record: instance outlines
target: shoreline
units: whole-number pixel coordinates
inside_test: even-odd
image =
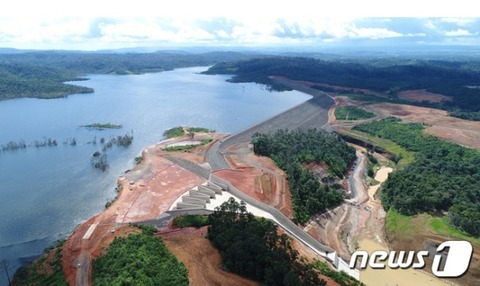
[[[142,150],[142,162],[117,178],[117,185],[122,188],[110,206],[77,226],[68,237],[62,251],[62,266],[66,279],[70,284],[87,285],[83,283],[74,283],[80,281],[84,282],[86,277],[90,277],[91,267],[91,259],[99,255],[102,250],[117,236],[128,233],[128,228],[125,224],[156,218],[166,211],[177,197],[182,195],[191,186],[202,183],[203,179],[163,157],[157,150],[160,146],[177,141],[188,141],[188,137],[184,137],[166,139],[148,146]],[[234,138],[237,140],[241,139],[256,127],[260,126],[272,130],[280,127],[289,122],[284,121],[277,122],[274,118],[293,110],[298,110],[290,115],[299,113],[301,108],[309,110],[311,114],[300,116],[308,119],[300,122],[293,121],[297,126],[306,128],[312,125],[316,125],[328,116],[328,109],[324,107],[333,99],[317,90],[313,90],[313,94],[301,91],[313,96],[313,98],[292,107],[268,119],[237,133]],[[152,202],[155,198],[151,193],[153,185],[148,185],[149,182],[159,181],[157,176],[167,174],[165,173],[175,174],[177,180],[167,180],[168,182],[156,182],[156,186],[162,188],[175,181],[185,181],[185,177],[190,176],[191,181],[189,186],[184,186],[172,194],[174,198],[167,202],[163,201],[159,206]],[[226,135],[214,133],[215,139],[210,143],[204,146],[194,147],[202,149],[202,156],[196,156],[191,154],[174,152],[183,160],[186,155],[195,163],[201,164],[205,163],[206,149],[216,143],[227,143],[222,140]],[[93,230],[89,239],[82,239],[93,223],[97,225]],[[154,163],[151,158],[158,158]],[[323,119],[316,122],[312,119]],[[314,96],[318,94],[324,95],[319,97]],[[270,127],[271,122],[276,123]],[[155,163],[159,163],[158,167]]]
[[[204,182],[205,180],[167,159],[169,152],[161,150],[173,142],[188,141],[187,135],[181,137],[166,139],[148,146],[142,150],[142,162],[136,165],[125,173],[117,178],[117,186],[121,189],[110,205],[100,213],[90,218],[81,224],[67,237],[67,241],[62,250],[62,266],[67,282],[71,285],[77,285],[87,277],[91,271],[91,261],[97,257],[115,237],[124,235],[132,230],[129,224],[156,219],[169,209],[176,199],[191,188]],[[201,159],[195,154],[186,152],[178,157],[189,157],[197,163]],[[226,135],[214,133],[206,136],[212,137],[214,143]],[[199,153],[203,152],[210,144],[194,147]],[[85,234],[90,231],[89,236],[85,238]],[[198,135],[199,139],[206,135]]]

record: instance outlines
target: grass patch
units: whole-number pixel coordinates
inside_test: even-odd
[[[371,94],[351,93],[348,93],[344,94],[340,94],[340,96],[346,96],[350,99],[353,100],[369,102],[376,103],[382,102],[386,102],[390,101],[386,99],[381,97],[376,96]]]
[[[184,128],[180,126],[176,127],[169,129],[164,132],[164,136],[168,137],[166,138],[171,138],[183,136],[185,133]]]
[[[344,107],[340,107],[335,109],[335,115],[336,119],[341,120],[353,120],[366,119],[375,117],[375,113],[369,112],[361,108],[353,106],[346,106]]]
[[[444,236],[461,239],[462,240],[466,240],[480,247],[480,239],[472,237],[467,233],[454,228],[448,221],[447,216],[441,217],[434,217],[427,214],[423,214],[419,216],[427,216],[427,221],[430,228],[434,233]]]
[[[418,226],[414,224],[412,220],[413,220],[414,216],[409,216],[403,215],[399,213],[391,208],[387,213],[385,225],[387,236],[389,240],[406,238],[410,238],[421,233],[422,231]]]
[[[385,228],[386,226],[387,237],[390,239],[410,239],[416,236],[422,236],[432,234],[443,236],[450,239],[455,239],[466,240],[472,243],[476,247],[480,247],[480,239],[473,237],[467,233],[454,228],[448,221],[448,216],[436,217],[426,213],[409,216],[401,214],[391,208],[387,213],[386,221]]]
[[[193,148],[198,146],[202,146],[208,144],[214,140],[211,139],[202,139],[199,144],[194,144],[178,146],[173,146],[164,148],[164,151],[171,152],[182,152],[189,151]]]
[[[171,138],[178,137],[182,136],[186,134],[186,132],[191,133],[197,132],[202,133],[212,133],[216,131],[208,129],[207,128],[199,127],[191,127],[185,128],[181,126],[177,126],[179,127],[174,127],[165,131],[164,134],[167,138]]]
[[[215,130],[211,130],[206,128],[200,127],[190,127],[186,130],[189,132],[193,132],[206,133],[211,133],[215,132]]]
[[[407,151],[406,149],[395,143],[387,139],[381,138],[365,133],[355,130],[338,130],[337,132],[342,136],[347,137],[366,143],[366,144],[379,147],[382,151],[386,152],[394,156],[393,161],[396,161],[398,169],[401,169],[410,164],[414,161],[414,152]]]
[[[173,222],[173,226],[178,227],[176,228],[194,227],[199,228],[205,226],[209,224],[208,219],[208,215],[182,215],[174,218]]]
[[[142,156],[138,156],[134,158],[135,160],[136,165],[138,165],[143,161],[143,157]]]

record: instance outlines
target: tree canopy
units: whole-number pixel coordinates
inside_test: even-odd
[[[294,219],[300,223],[305,223],[311,215],[340,204],[343,200],[343,196],[341,192],[333,189],[330,185],[321,183],[309,170],[302,167],[302,164],[314,163],[325,163],[329,169],[330,177],[335,178],[343,178],[350,164],[355,158],[355,151],[342,140],[336,136],[320,130],[313,129],[306,131],[299,130],[293,131],[278,130],[274,135],[260,134],[255,134],[252,139],[255,153],[261,155],[270,157],[277,165],[286,172],[293,205],[294,215]]]
[[[231,52],[216,52],[196,54],[177,52],[133,53],[108,53],[44,51],[28,52],[5,54],[0,54],[0,100],[23,97],[38,98],[56,98],[78,93],[91,93],[94,89],[64,83],[68,81],[82,80],[86,74],[117,74],[121,75],[163,71],[175,68],[211,65],[220,61],[244,59],[252,56]]]
[[[403,214],[410,215],[422,212],[448,212],[448,216],[452,225],[476,237],[480,237],[480,153],[476,150],[467,148],[453,143],[444,141],[430,135],[423,135],[424,125],[416,123],[401,123],[399,119],[393,118],[387,118],[382,120],[356,126],[354,129],[388,139],[411,151],[415,152],[415,158],[414,162],[390,175],[383,187],[382,194],[382,204],[386,209],[393,208]]]
[[[174,286],[179,285],[188,285],[189,283],[187,270],[183,264],[177,260],[175,256],[168,251],[160,238],[152,236],[153,230],[146,228],[143,232],[138,234],[131,234],[126,237],[119,238],[115,238],[103,255],[93,261],[93,285],[170,285]]]
[[[287,235],[279,233],[276,225],[262,218],[257,218],[247,212],[244,202],[238,202],[231,198],[216,209],[209,217],[208,237],[220,252],[222,256],[222,263],[228,270],[260,282],[265,285],[323,285],[327,283],[320,279],[317,272],[312,267],[299,261],[298,252],[292,248],[290,240]]]
[[[398,101],[398,92],[405,90],[425,89],[431,92],[443,94],[452,97],[453,101],[445,101],[438,103],[416,102],[410,102],[410,104],[433,106],[451,111],[462,111],[467,113],[452,113],[452,115],[460,115],[464,118],[477,118],[476,114],[470,116],[468,113],[480,111],[480,89],[476,88],[480,83],[480,61],[427,60],[394,58],[377,60],[363,61],[348,59],[324,59],[301,57],[275,57],[271,56],[235,62],[222,62],[211,67],[207,73],[216,74],[216,73],[235,74],[233,82],[256,82],[274,86],[274,82],[269,76],[283,76],[291,79],[308,81],[346,87],[368,89],[388,95],[390,101]]]

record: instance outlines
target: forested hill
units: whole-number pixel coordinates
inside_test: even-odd
[[[4,64],[0,63],[0,99],[9,99],[23,97],[46,98],[53,98],[62,97],[76,93],[89,93],[94,91],[90,88],[63,83],[66,81],[70,81],[78,79],[76,74],[68,70],[46,67],[41,67],[22,64]]]
[[[170,70],[176,68],[195,66],[205,66],[224,61],[230,61],[251,58],[252,55],[230,52],[214,52],[199,54],[194,54],[179,52],[131,53],[68,52],[52,51],[39,51],[41,52],[10,53],[0,54],[0,99],[6,99],[22,97],[49,98],[62,97],[75,93],[84,93],[93,92],[92,89],[62,83],[66,81],[76,80],[87,74],[134,74]]]
[[[268,77],[273,75],[282,76],[297,80],[303,80],[357,88],[362,88],[385,93],[395,100],[398,91],[417,89],[426,89],[432,92],[444,94],[452,97],[454,101],[441,103],[437,107],[452,110],[458,109],[468,112],[480,112],[480,89],[471,87],[480,85],[480,61],[473,61],[465,62],[405,59],[390,59],[363,61],[343,59],[337,61],[297,57],[267,57],[227,63],[220,63],[210,68],[207,73],[235,74],[233,81],[240,82],[247,82],[251,81],[268,84],[273,84]]]
[[[343,201],[343,195],[338,191],[338,187],[328,181],[334,182],[337,178],[342,178],[355,158],[355,150],[338,137],[321,130],[312,129],[307,131],[298,130],[294,131],[278,130],[274,135],[260,134],[255,134],[252,139],[253,149],[256,154],[269,157],[286,173],[292,200],[294,221],[305,224],[312,215],[338,205]],[[321,183],[315,175],[303,166],[311,163],[328,165],[328,175],[324,177],[325,181]]]
[[[438,214],[443,213],[448,213],[448,217],[452,225],[476,237],[480,237],[480,153],[476,150],[466,148],[450,142],[443,141],[433,136],[423,134],[424,125],[417,123],[402,123],[398,118],[387,118],[379,121],[358,125],[353,129],[393,141],[409,151],[415,152],[415,161],[403,169],[391,174],[383,187],[382,194],[382,204],[387,210],[392,208],[401,213],[409,215],[425,212]]]
[[[213,52],[197,54],[189,53],[178,51],[167,51],[148,53],[119,53],[85,52],[38,51],[40,52],[32,52],[9,54],[0,54],[0,63],[19,64],[31,65],[32,66],[53,67],[63,69],[81,74],[133,74],[169,70],[176,68],[196,66],[206,66],[225,61],[234,61],[244,59],[253,58],[252,54],[249,55],[235,52]]]

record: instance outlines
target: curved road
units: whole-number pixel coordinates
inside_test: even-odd
[[[234,145],[241,142],[250,141],[252,137],[255,133],[265,133],[270,134],[281,129],[290,129],[288,130],[303,129],[305,130],[314,128],[321,129],[328,123],[328,109],[335,104],[334,100],[325,93],[319,90],[302,86],[292,81],[285,80],[281,82],[290,87],[306,93],[314,97],[309,100],[267,120],[238,133],[232,135],[220,141],[214,143],[207,152],[206,158],[213,170],[225,169],[229,169],[230,166],[224,156],[230,146]]]
[[[256,133],[272,133],[280,129],[287,129],[291,130],[300,129],[310,129],[312,128],[323,129],[328,122],[328,112],[330,107],[334,105],[335,101],[322,91],[303,86],[293,81],[287,80],[282,80],[281,83],[299,91],[312,95],[311,99],[263,122],[253,126],[243,131],[216,142],[207,150],[206,159],[210,165],[212,170],[227,169],[231,168],[224,155],[229,147],[241,142],[250,141],[252,136]],[[297,238],[317,253],[324,257],[328,258],[339,270],[344,270],[352,276],[358,279],[359,275],[358,271],[349,269],[345,262],[338,257],[333,249],[323,245],[292,222],[284,215],[276,209],[254,199],[237,190],[227,182],[221,182],[221,178],[216,178],[219,182],[221,186],[227,185],[230,192],[246,202],[272,215],[280,226],[288,232]],[[90,262],[89,256],[82,254],[76,262],[80,271],[77,270],[76,285],[88,285]],[[209,171],[195,164],[188,164],[183,161],[169,158],[173,162],[178,164],[201,177],[205,178]],[[171,217],[175,213],[169,213],[155,221],[143,222],[155,225],[162,224]],[[128,175],[138,177],[147,175],[147,171],[137,174],[130,174]],[[215,177],[210,174],[212,180]]]
[[[313,98],[303,103],[263,122],[215,143],[207,150],[206,159],[210,164],[212,171],[222,169],[229,169],[231,168],[224,156],[229,147],[241,142],[249,141],[255,133],[272,133],[280,129],[287,129],[291,130],[300,129],[310,129],[312,128],[323,129],[328,122],[328,112],[330,107],[334,105],[334,100],[320,90],[309,88],[288,80],[281,82],[286,85],[297,90],[310,94]],[[330,260],[339,270],[343,270],[357,279],[359,279],[359,272],[348,268],[348,264],[338,257],[334,250],[322,244],[305,232],[277,210],[244,194],[227,182],[211,174],[210,179],[221,184],[218,185],[227,185],[230,192],[246,202],[272,215],[277,223],[285,230],[294,236],[318,254]]]

